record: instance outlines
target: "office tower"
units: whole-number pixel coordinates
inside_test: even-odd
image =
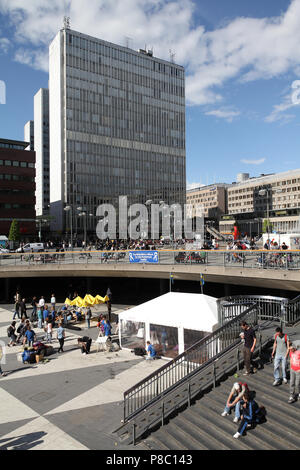
[[[82,207],[87,215],[87,231],[94,231],[96,223],[95,215],[97,206],[102,203],[117,204],[119,195],[127,195],[129,204],[135,202],[144,203],[149,200],[184,204],[186,187],[185,160],[185,76],[183,67],[154,57],[152,51],[141,50],[137,51],[117,45],[64,28],[58,32],[50,47],[49,77],[50,141],[50,194],[51,214],[56,218],[52,229],[64,231],[68,225],[69,215],[63,209],[66,204],[72,206],[72,219],[76,219],[76,206]],[[78,220],[73,220],[73,226]]]
[[[36,155],[36,212],[37,216],[45,215],[49,212],[50,196],[49,163],[49,90],[41,88],[34,96],[34,137],[35,135],[34,143]]]
[[[34,121],[31,120],[27,122],[24,127],[24,141],[29,143],[29,146],[25,149],[28,150],[34,151]]]
[[[14,140],[0,138],[0,234],[8,236],[11,223],[13,219],[18,219],[21,236],[25,238],[32,238],[36,236],[35,202],[35,152],[30,150],[24,150],[29,147],[29,142],[18,141]]]

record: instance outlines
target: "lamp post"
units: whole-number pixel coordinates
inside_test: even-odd
[[[70,212],[70,224],[71,240],[71,252],[73,248],[73,224],[72,217],[73,219],[72,214],[72,207],[69,205],[68,205],[63,209],[67,212]]]
[[[267,222],[268,236],[268,240],[269,238],[269,201],[269,196],[270,192],[272,195],[272,188],[264,188],[260,190],[259,189],[258,194],[259,196],[263,196],[267,195]],[[283,190],[279,188],[274,191],[276,193],[281,193],[282,191]]]
[[[84,247],[86,250],[86,219],[87,221],[86,216],[86,212],[80,212],[79,215],[80,217],[84,217]]]

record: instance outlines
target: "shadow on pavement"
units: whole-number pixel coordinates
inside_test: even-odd
[[[0,439],[0,450],[8,450],[8,448],[12,450],[27,450],[32,448],[44,442],[43,441],[42,438],[48,434],[44,432],[33,432],[35,433],[24,434],[26,435],[5,439]]]

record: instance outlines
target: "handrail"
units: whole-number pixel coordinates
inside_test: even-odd
[[[253,320],[253,324],[257,324],[257,306],[254,304],[238,316],[216,330],[202,339],[172,360],[124,392],[124,423],[138,413],[183,379],[185,379],[195,373],[202,365],[227,348],[238,338],[240,330],[239,326],[241,320],[249,317]]]

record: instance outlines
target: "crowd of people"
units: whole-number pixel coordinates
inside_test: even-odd
[[[277,327],[275,331],[274,339],[271,356],[274,361],[274,379],[273,386],[278,386],[282,384],[288,384],[287,373],[286,371],[288,358],[290,359],[290,396],[287,403],[291,404],[300,399],[300,350],[295,343],[294,345],[290,340],[287,334],[284,334],[281,327]],[[259,406],[255,400],[255,391],[251,390],[246,382],[240,381],[234,383],[227,399],[225,407],[221,414],[224,418],[229,415],[234,411],[234,417],[233,422],[238,424],[238,429],[233,436],[236,440],[243,435],[247,429],[250,429],[257,424],[262,423],[265,418],[266,411],[263,406]],[[247,376],[257,371],[256,366],[252,361],[252,356],[256,343],[256,337],[254,329],[245,322],[241,323],[242,332],[240,336],[243,342],[244,365],[245,371],[243,375]]]

